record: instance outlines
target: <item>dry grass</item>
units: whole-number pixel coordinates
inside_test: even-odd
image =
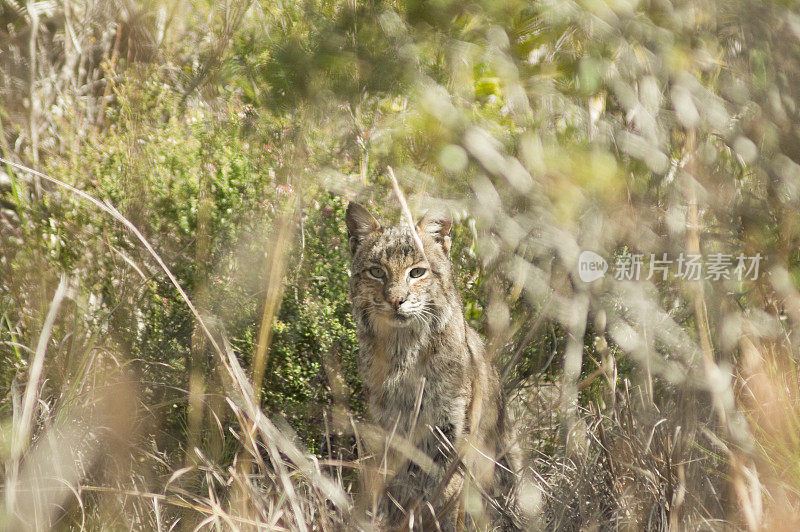
[[[368,530],[381,528],[361,493],[363,477],[387,475],[383,462],[367,452],[383,437],[426,468],[428,458],[402,440],[383,433],[357,415],[340,353],[330,349],[318,369],[333,398],[322,416],[324,443],[315,454],[279,413],[262,411],[274,333],[298,246],[305,261],[303,218],[320,196],[362,196],[413,222],[413,209],[446,195],[479,272],[480,311],[490,351],[502,370],[522,461],[518,512],[530,530],[794,530],[800,526],[800,381],[798,373],[800,178],[798,16],[796,6],[742,1],[611,3],[470,4],[466,10],[383,7],[376,13],[348,2],[324,2],[318,19],[298,6],[230,1],[192,10],[184,3],[71,1],[3,4],[0,40],[0,163],[0,242],[30,254],[31,271],[14,271],[0,248],[4,297],[25,311],[25,327],[0,314],[3,371],[13,376],[0,401],[1,530]],[[238,148],[254,161],[274,157],[270,184],[289,198],[275,211],[272,225],[253,232],[264,244],[263,264],[238,264],[231,277],[262,268],[264,283],[248,295],[261,302],[252,353],[236,351],[209,299],[215,168],[209,160],[210,130],[236,123]],[[193,291],[175,270],[186,250],[159,249],[145,229],[149,146],[164,140],[153,133],[162,122],[170,124],[203,155],[191,235]],[[136,327],[136,303],[165,279],[192,318],[191,343],[163,356],[176,361],[187,348],[186,388],[154,399],[143,364],[105,322],[119,306]],[[685,279],[655,274],[634,282],[612,277],[586,283],[578,278],[578,256],[589,249],[613,262],[622,253],[763,255],[762,270],[753,279]],[[119,305],[102,318],[89,271],[61,272],[47,253],[90,254],[79,238],[94,231],[136,282],[119,283]],[[124,180],[109,187],[127,210],[86,192],[95,178],[80,158],[112,140],[127,145]],[[172,446],[163,445],[163,397],[178,398],[187,414]],[[253,65],[236,55],[255,33],[275,45],[259,48]],[[159,82],[180,94],[174,109],[162,103]],[[403,76],[380,68],[399,58],[407,62]],[[236,98],[262,104],[225,114]],[[125,234],[116,248],[109,237],[111,223]],[[60,169],[61,180],[40,168]],[[126,85],[145,85],[142,96]],[[79,216],[63,205],[80,204]],[[30,228],[51,225],[41,236]]]

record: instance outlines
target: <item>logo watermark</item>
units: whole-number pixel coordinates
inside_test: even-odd
[[[759,252],[753,256],[714,253],[707,255],[681,253],[672,259],[667,253],[657,254],[625,253],[616,256],[613,266],[613,279],[618,280],[666,280],[670,278],[688,281],[710,280],[714,281],[727,280],[756,280],[759,274],[762,257]],[[578,258],[578,276],[584,282],[592,282],[605,276],[609,269],[608,262],[600,255],[592,251],[583,251]]]
[[[601,256],[593,251],[585,250],[579,255],[578,264],[578,273],[581,280],[588,283],[604,277],[608,269],[608,262]]]

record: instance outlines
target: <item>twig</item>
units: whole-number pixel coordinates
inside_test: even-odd
[[[38,7],[34,1],[29,1],[26,6],[30,19],[29,54],[29,96],[29,131],[31,146],[31,153],[34,164],[38,164],[39,159],[38,136],[38,126],[36,122],[38,115],[37,111],[38,99],[35,92],[35,88],[37,65],[36,57],[37,51],[37,42],[39,27],[39,18]]]
[[[33,416],[38,397],[39,384],[42,375],[46,350],[60,306],[67,293],[68,282],[66,276],[62,276],[53,298],[40,334],[36,350],[31,363],[22,408],[22,413],[18,422],[12,428],[11,460],[12,464],[5,486],[6,500],[6,509],[12,512],[15,504],[16,485],[19,463],[19,459],[22,455],[30,435]]]
[[[391,166],[387,166],[387,170],[392,183],[394,192],[401,206],[402,214],[409,226],[415,243],[427,262],[423,244],[419,235],[415,229],[415,223],[404,194],[401,189],[399,183]]]
[[[115,73],[116,64],[118,59],[122,33],[119,20],[116,25],[116,34],[111,57],[106,69],[105,87],[101,102],[101,106],[95,121],[95,130],[101,127],[103,123],[108,102]]]

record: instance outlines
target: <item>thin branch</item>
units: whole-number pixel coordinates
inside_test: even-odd
[[[392,183],[394,192],[401,206],[402,215],[408,224],[411,230],[413,239],[419,250],[427,262],[427,259],[421,239],[415,228],[415,223],[404,194],[401,189],[399,183],[391,166],[387,166],[387,170]]]

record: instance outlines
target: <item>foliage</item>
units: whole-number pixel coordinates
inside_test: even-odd
[[[794,4],[727,0],[657,2],[447,1],[249,3],[78,2],[0,5],[0,150],[7,163],[0,175],[0,456],[5,464],[2,526],[14,527],[27,504],[68,508],[34,516],[48,525],[152,528],[167,523],[266,523],[292,529],[342,529],[360,517],[348,511],[366,429],[349,300],[344,209],[351,198],[367,203],[385,222],[397,223],[400,210],[385,174],[393,166],[417,216],[433,201],[445,201],[455,214],[452,256],[469,321],[482,332],[506,383],[524,457],[524,504],[533,527],[748,528],[784,525],[800,506],[796,345],[800,227],[798,219],[800,15]],[[682,254],[762,256],[760,276],[694,279],[647,274],[657,258]],[[26,497],[14,486],[41,478],[34,465],[50,443],[64,450],[49,455],[75,467],[62,484],[85,490],[77,502],[55,489]],[[580,251],[593,250],[609,262],[604,279],[587,284],[578,277]],[[639,283],[613,278],[617,261],[631,252],[645,257]],[[190,297],[204,325],[179,293],[159,259]],[[268,417],[265,425],[244,398],[253,396]],[[115,212],[139,231],[157,253],[152,254]],[[236,369],[239,363],[258,389],[253,393]],[[164,508],[150,506],[152,492],[163,496]],[[95,204],[65,187],[73,187],[106,204]]]

